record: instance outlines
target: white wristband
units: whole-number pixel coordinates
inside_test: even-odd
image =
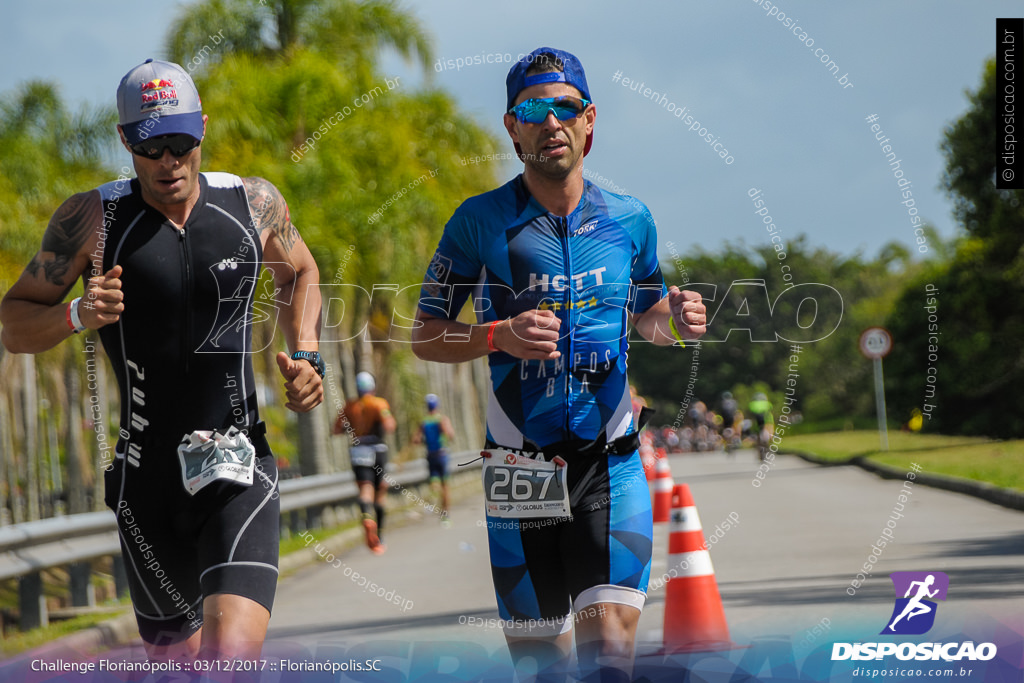
[[[78,297],[71,301],[69,308],[69,319],[73,332],[77,334],[87,329],[80,319],[78,308],[82,297]]]

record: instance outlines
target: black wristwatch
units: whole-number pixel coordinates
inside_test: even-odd
[[[325,364],[319,352],[315,351],[298,351],[292,354],[291,359],[296,360],[306,360],[312,365],[321,378],[324,378],[326,370]]]

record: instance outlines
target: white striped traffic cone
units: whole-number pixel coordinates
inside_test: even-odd
[[[646,480],[650,483],[654,480],[656,471],[656,455],[653,447],[643,443],[639,448],[639,453],[644,471]]]
[[[672,504],[673,484],[670,466],[667,457],[659,457],[656,464],[656,473],[653,486],[653,519],[654,523],[669,521]]]
[[[672,495],[668,562],[670,578],[665,585],[665,601],[663,643],[666,652],[695,652],[733,648],[711,561],[696,508],[688,484],[675,485]]]

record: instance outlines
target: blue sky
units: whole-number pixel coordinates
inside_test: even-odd
[[[855,3],[749,0],[621,3],[601,0],[577,6],[535,2],[483,3],[460,0],[404,2],[435,38],[436,62],[428,69],[432,83],[455,96],[463,110],[500,135],[507,59],[546,44],[567,49],[582,59],[598,114],[595,145],[586,162],[587,170],[646,202],[658,222],[662,256],[669,257],[669,241],[683,258],[698,245],[714,250],[724,243],[767,244],[770,237],[748,194],[757,188],[783,241],[805,232],[811,243],[845,254],[873,256],[892,239],[916,249],[914,228],[891,169],[866,117],[874,114],[912,187],[915,208],[947,238],[956,233],[949,202],[938,186],[944,164],[938,148],[943,128],[966,110],[965,89],[978,86],[984,60],[995,52],[995,17],[1020,15],[1020,3],[998,0],[975,4],[943,0],[866,0]],[[116,85],[127,69],[149,56],[161,57],[168,23],[185,2],[127,3],[103,0],[86,3],[56,0],[8,6],[0,30],[0,93],[30,79],[54,80],[67,101],[113,104]],[[387,55],[381,69],[413,87],[424,82],[422,73]],[[729,165],[670,105],[693,117],[733,159]],[[616,73],[660,94],[655,100],[612,80]],[[445,69],[448,60],[488,58],[495,62]],[[823,54],[839,67],[835,75],[819,59]],[[510,178],[518,169],[507,161],[504,174]]]

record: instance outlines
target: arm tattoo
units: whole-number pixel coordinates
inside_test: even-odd
[[[91,191],[74,195],[62,204],[52,217],[44,234],[40,251],[27,266],[27,271],[34,277],[42,269],[46,281],[52,284],[68,287],[74,283],[65,282],[65,277],[79,251],[95,230],[99,228],[102,220],[102,203],[93,200]]]
[[[288,207],[283,197],[277,188],[265,179],[256,177],[243,178],[243,182],[254,221],[255,227],[261,232],[269,231],[279,242],[287,254],[301,239],[299,233],[291,223]]]

